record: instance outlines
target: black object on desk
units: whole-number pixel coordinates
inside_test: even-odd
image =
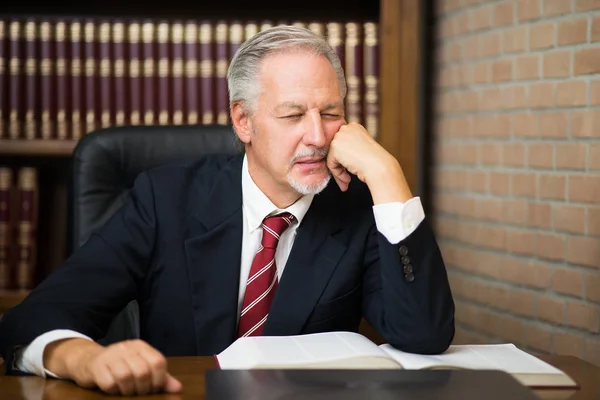
[[[307,400],[402,399],[418,400],[422,399],[467,400],[536,400],[537,398],[532,392],[507,373],[499,371],[464,370],[309,370],[207,370],[206,375],[206,395],[208,400],[226,399],[287,400]]]

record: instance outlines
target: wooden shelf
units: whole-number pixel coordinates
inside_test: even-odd
[[[26,296],[30,293],[30,290],[0,290],[0,313],[5,311],[15,306],[24,300]]]
[[[0,156],[14,155],[33,156],[70,156],[77,143],[77,140],[56,140],[52,139],[46,140],[36,139],[32,140],[16,139],[0,139]]]

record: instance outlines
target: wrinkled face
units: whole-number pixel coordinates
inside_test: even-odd
[[[262,93],[259,97],[256,112],[248,119],[249,133],[246,137],[240,137],[246,144],[246,152],[252,177],[263,191],[294,191],[301,194],[317,193],[325,188],[331,176],[325,162],[329,146],[335,134],[345,122],[343,104],[335,70],[324,56],[316,56],[304,51],[298,51],[272,55],[263,60],[260,76]]]

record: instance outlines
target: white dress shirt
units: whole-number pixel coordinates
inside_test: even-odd
[[[283,232],[277,246],[275,258],[279,278],[281,278],[295,238],[297,227],[301,223],[309,208],[315,195],[307,195],[302,197],[287,209],[278,209],[256,185],[250,176],[246,157],[244,157],[242,171],[243,219],[243,231],[238,302],[238,317],[241,309],[245,292],[247,278],[255,255],[260,247],[262,236],[262,220],[269,215],[286,211],[295,216],[298,221]],[[375,205],[373,207],[374,217],[377,228],[392,244],[396,244],[410,235],[424,219],[424,211],[419,197],[415,197],[404,203],[398,202]],[[69,338],[82,338],[93,340],[87,336],[71,330],[65,330],[60,329],[50,331],[39,336],[28,345],[17,350],[14,363],[16,369],[43,377],[49,376],[60,378],[43,367],[43,355],[45,347],[50,343],[59,340]]]

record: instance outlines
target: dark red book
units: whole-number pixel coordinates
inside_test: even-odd
[[[13,207],[13,172],[11,168],[5,167],[0,167],[0,289],[10,289],[12,285],[11,282],[11,263],[13,243],[13,230],[11,218]]]
[[[184,123],[184,101],[186,94],[184,90],[184,28],[183,24],[179,22],[175,22],[172,26],[172,36],[171,41],[172,45],[172,69],[171,71],[173,79],[172,103],[173,107],[173,124],[180,125]],[[195,88],[190,88],[190,90],[198,90]]]
[[[142,26],[143,56],[143,99],[144,121],[144,125],[154,125],[155,123],[157,109],[156,100],[156,62],[157,58],[156,47],[156,28],[153,22],[147,20]]]
[[[167,21],[163,21],[158,24],[157,40],[158,44],[158,123],[161,125],[166,125],[170,124],[171,118],[171,106],[170,101],[171,95],[170,85],[171,87],[170,68],[170,25]]]
[[[364,95],[360,97],[363,99],[364,116],[365,128],[374,138],[378,138],[379,122],[379,29],[378,23],[372,22],[364,23]]]
[[[97,48],[98,40],[98,35],[96,22],[92,20],[86,20],[84,27],[84,58],[85,64],[84,77],[85,109],[85,129],[84,134],[94,131],[100,127],[98,115],[98,97],[99,99],[98,74],[99,60]]]
[[[206,125],[215,123],[215,110],[214,99],[215,89],[214,85],[215,83],[214,79],[215,75],[214,71],[215,67],[215,48],[213,28],[212,24],[208,21],[202,21],[200,25],[200,83],[200,87],[202,102],[201,101],[202,123]]]
[[[54,23],[48,20],[43,20],[40,25],[40,45],[41,61],[40,65],[41,85],[41,126],[40,128],[41,138],[47,140],[55,138],[56,118],[56,103],[55,98],[56,94],[55,63],[56,56],[55,49],[55,45],[56,41],[55,36]]]
[[[55,81],[56,113],[56,124],[57,138],[63,140],[68,138],[71,130],[70,122],[72,113],[71,100],[72,86],[71,71],[71,55],[69,31],[67,23],[62,20],[58,20],[55,24],[56,54],[55,63],[55,73],[56,77]]]
[[[18,249],[15,275],[16,279],[16,289],[32,289],[35,285],[35,270],[37,250],[37,243],[36,239],[38,216],[38,179],[36,169],[28,167],[19,168],[17,186],[17,199],[16,206],[18,207],[17,234],[17,247]]]
[[[7,83],[8,79],[8,68],[7,64],[9,59],[8,46],[8,35],[7,30],[8,28],[7,21],[0,19],[0,139],[5,139],[8,135],[8,126],[7,122],[9,110],[8,109],[8,100],[7,91],[8,87]]]
[[[85,129],[84,124],[85,112],[84,95],[85,91],[84,80],[85,73],[83,41],[84,40],[82,23],[77,20],[70,23],[70,39],[71,57],[70,64],[71,94],[70,98],[71,102],[71,139],[78,140],[81,138]]]
[[[25,139],[35,139],[37,136],[39,117],[39,92],[38,80],[39,82],[38,63],[39,56],[38,49],[38,26],[37,21],[28,18],[25,22],[25,88]]]
[[[340,60],[342,67],[346,68],[345,67],[345,63],[344,30],[344,24],[339,22],[330,22],[326,24],[326,30],[327,40],[330,46],[335,50],[337,55]]]
[[[142,103],[142,97],[141,66],[142,59],[141,44],[141,33],[140,24],[136,22],[131,22],[128,28],[129,67],[128,65],[129,75],[129,84],[130,124],[133,125],[138,125],[141,123]]]
[[[229,26],[229,61],[233,58],[240,46],[243,41],[244,35],[244,28],[242,24],[238,21],[232,21]],[[227,125],[231,123],[231,118],[229,114],[228,115]]]
[[[98,40],[99,38],[99,86],[100,102],[99,106],[100,122],[100,127],[104,128],[114,125],[114,120],[112,110],[112,103],[114,98],[113,89],[113,67],[111,51],[111,22],[104,20],[99,25]]]
[[[112,59],[114,79],[114,98],[112,111],[114,115],[114,123],[118,126],[125,125],[128,120],[129,111],[127,106],[128,104],[129,93],[127,81],[128,69],[128,59],[126,54],[125,33],[125,23],[121,21],[114,21],[112,25],[111,37],[112,41]]]
[[[346,118],[347,122],[352,122],[363,123],[363,112],[361,104],[361,98],[363,82],[363,61],[362,42],[361,35],[362,31],[360,23],[350,22],[346,24],[345,53],[345,70],[347,85],[346,108]]]
[[[8,78],[9,86],[9,122],[8,126],[9,136],[12,139],[18,139],[23,137],[23,123],[25,111],[25,98],[24,94],[25,84],[25,75],[22,71],[25,66],[23,61],[25,54],[24,24],[18,20],[11,20],[8,34],[9,38],[9,50],[8,54],[9,64],[9,74]]]
[[[227,125],[229,118],[229,102],[226,76],[229,63],[228,52],[228,26],[226,22],[222,21],[217,23],[215,30],[215,55],[216,63],[215,74],[216,114],[217,123],[221,125]]]
[[[198,81],[200,61],[199,50],[199,32],[197,23],[194,21],[188,21],[184,27],[184,37],[183,54],[179,53],[180,46],[174,46],[174,56],[176,59],[183,58],[185,64],[183,81],[185,82],[184,86],[186,103],[186,120],[187,124],[197,124],[199,120],[200,105],[199,96],[202,91]]]

